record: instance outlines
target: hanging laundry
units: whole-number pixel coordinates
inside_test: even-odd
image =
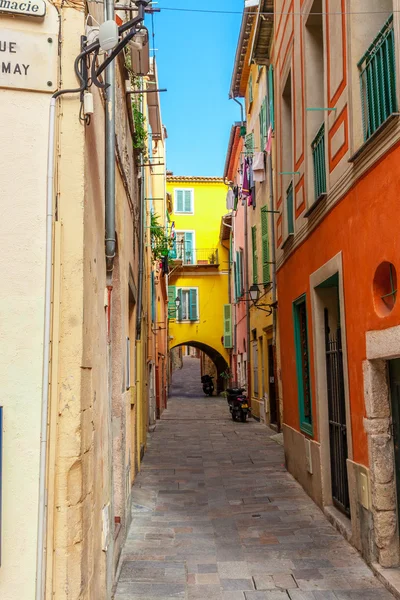
[[[255,152],[253,159],[253,173],[254,181],[261,182],[265,181],[265,171],[264,152]]]
[[[235,199],[233,190],[230,187],[226,197],[226,207],[229,211],[230,210],[234,209]]]
[[[236,186],[233,188],[234,200],[234,209],[236,212],[238,203],[239,195],[239,190],[238,186]]]
[[[248,163],[249,182],[249,186],[251,201],[249,205],[249,206],[252,205],[254,210],[256,206],[256,195],[255,184],[253,168],[253,161],[250,157],[247,159]]]

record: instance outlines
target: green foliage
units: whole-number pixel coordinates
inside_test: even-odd
[[[153,258],[155,261],[160,260],[164,257],[168,256],[169,252],[172,248],[173,244],[172,240],[167,236],[164,228],[159,222],[159,217],[152,212],[151,215],[150,231],[151,239],[151,243]]]
[[[148,139],[146,118],[140,109],[143,101],[143,94],[132,94],[131,97],[132,115],[134,124],[133,146],[142,156],[142,161],[146,162],[148,158],[148,154],[147,143]],[[125,49],[125,66],[129,74],[130,81],[133,89],[137,90],[140,89],[141,82],[139,77],[137,77],[133,71],[131,61],[131,56],[129,50]]]

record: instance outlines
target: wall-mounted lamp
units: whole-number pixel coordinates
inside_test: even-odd
[[[181,302],[179,297],[177,296],[175,300],[175,308],[171,309],[168,310],[168,317],[171,318],[176,318],[176,316],[179,310]]]
[[[253,283],[249,290],[249,295],[252,302],[254,306],[258,309],[268,313],[268,315],[272,315],[273,309],[277,309],[277,301],[273,303],[264,303],[260,302],[265,295],[265,293],[260,296],[260,292],[259,285]],[[261,284],[264,286],[265,284]]]

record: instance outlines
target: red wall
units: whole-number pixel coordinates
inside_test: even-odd
[[[362,363],[366,356],[365,332],[370,330],[383,329],[400,324],[400,299],[387,317],[379,317],[374,310],[373,297],[373,280],[376,268],[384,260],[392,262],[400,278],[400,147],[397,146],[356,184],[343,200],[335,207],[278,271],[279,321],[281,344],[281,370],[284,404],[284,422],[299,431],[299,418],[296,373],[292,305],[294,299],[306,292],[307,300],[314,431],[314,437],[318,440],[313,351],[312,320],[310,298],[309,275],[342,250],[349,378],[354,460],[368,466],[368,455],[367,442],[363,424],[364,409]]]

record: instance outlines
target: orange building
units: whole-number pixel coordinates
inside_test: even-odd
[[[397,302],[397,271],[400,267],[400,240],[398,232],[400,169],[400,127],[398,111],[399,52],[398,39],[400,16],[390,0],[354,2],[354,11],[346,14],[346,0],[276,0],[273,58],[275,91],[275,195],[280,213],[277,219],[277,283],[279,298],[280,373],[283,397],[283,430],[288,468],[315,500],[368,560],[386,567],[399,566],[398,507],[400,500],[400,458],[397,441],[400,437],[400,306]]]

